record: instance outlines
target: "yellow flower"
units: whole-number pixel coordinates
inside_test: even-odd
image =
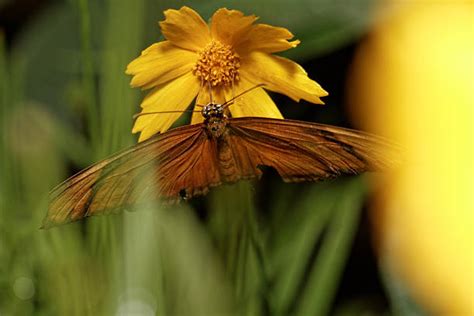
[[[264,84],[265,89],[284,94],[297,101],[303,99],[313,103],[323,104],[319,97],[328,95],[317,83],[309,78],[303,68],[291,60],[270,54],[282,51],[298,46],[299,40],[289,41],[293,36],[287,29],[263,24],[252,24],[258,19],[254,15],[246,16],[240,11],[221,8],[214,13],[209,25],[192,9],[185,6],[178,10],[170,9],[164,12],[165,20],[159,24],[166,40],[152,45],[143,51],[141,55],[128,65],[126,73],[133,76],[130,86],[153,90],[141,102],[142,113],[186,110],[192,101],[196,98],[196,104],[203,105],[209,103],[210,94],[208,86],[212,87],[213,102],[222,103],[243,91],[259,84]],[[282,118],[281,114],[274,103],[263,88],[259,87],[238,98],[229,108],[232,117],[251,116]],[[133,126],[133,133],[141,132],[139,141],[145,140],[158,132],[164,132],[178,119],[181,112],[140,115]],[[192,124],[203,121],[201,113],[193,112]]]

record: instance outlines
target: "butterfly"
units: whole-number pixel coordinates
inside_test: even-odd
[[[244,179],[261,178],[263,166],[274,168],[285,182],[315,181],[347,174],[357,174],[367,171],[384,170],[398,165],[398,148],[382,138],[359,131],[333,126],[294,120],[254,117],[228,118],[225,112],[230,103],[219,104],[211,102],[202,108],[203,123],[179,127],[153,137],[124,150],[81,171],[54,188],[50,193],[49,209],[43,224],[45,228],[78,220],[92,215],[105,214],[136,205],[143,201],[160,200],[166,203],[173,203],[207,193],[209,189],[224,183],[231,183]]]

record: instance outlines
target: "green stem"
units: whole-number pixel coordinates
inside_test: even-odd
[[[239,306],[239,312],[246,315],[260,315],[261,305],[263,260],[262,251],[262,244],[259,240],[257,223],[253,198],[251,183],[242,181],[231,186],[227,185],[216,189],[212,194],[212,210],[210,216],[210,229],[215,238],[218,249],[220,251],[228,279],[232,281],[234,289],[234,293]]]
[[[94,74],[94,64],[92,52],[91,25],[90,13],[88,0],[78,0],[78,5],[80,14],[81,30],[81,47],[82,69],[82,83],[87,109],[87,113],[89,130],[89,134],[91,141],[91,146],[94,151],[94,155],[98,150],[99,120],[99,112],[96,100],[96,92]]]
[[[359,189],[364,187],[360,178],[355,178],[347,187],[343,192],[343,196],[341,201],[335,205],[335,209],[339,210],[333,214],[328,230],[316,260],[313,265],[307,285],[302,297],[296,315],[328,315],[330,311],[345,264],[349,255],[353,239],[358,226],[361,210],[360,206],[365,194]]]
[[[0,29],[0,126],[2,127],[0,141],[0,172],[3,176],[0,182],[0,211],[1,209],[0,217],[3,217],[3,210],[7,210],[7,204],[6,200],[7,194],[7,190],[6,175],[8,170],[7,165],[7,160],[8,158],[5,143],[7,133],[6,122],[7,107],[9,94],[9,79],[8,66],[3,32]]]

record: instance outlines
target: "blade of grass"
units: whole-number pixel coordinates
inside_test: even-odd
[[[232,185],[225,185],[215,189],[211,193],[210,217],[209,222],[209,230],[214,239],[226,270],[227,278],[232,282],[234,293],[238,306],[238,313],[246,315],[260,315],[262,310],[263,282],[265,271],[262,253],[262,243],[259,236],[253,196],[252,182],[242,181]]]
[[[328,315],[332,305],[346,260],[349,254],[354,236],[359,222],[361,207],[366,190],[365,186],[361,178],[350,179],[345,186],[341,196],[333,208],[331,220],[321,248],[311,270],[303,293],[295,315]]]
[[[0,171],[3,176],[1,181],[0,190],[0,216],[2,216],[4,211],[7,207],[6,203],[7,191],[6,193],[7,188],[5,180],[5,175],[7,171],[7,167],[6,162],[7,158],[7,154],[5,146],[6,125],[6,121],[8,98],[8,84],[9,80],[8,75],[8,69],[4,34],[0,28],[0,124],[1,128],[0,147]]]
[[[122,1],[110,0],[106,2],[107,6],[106,22],[104,26],[103,48],[100,58],[100,81],[101,87],[100,94],[101,116],[101,155],[107,155],[133,143],[131,128],[133,121],[132,116],[138,104],[138,91],[129,87],[130,77],[124,74],[127,64],[141,51],[144,34],[144,27],[143,22],[146,10],[145,1]]]
[[[229,284],[224,275],[224,270],[207,233],[204,226],[196,218],[192,210],[186,204],[171,210],[160,210],[154,223],[159,236],[160,251],[164,269],[162,271],[164,278],[164,297],[167,302],[167,315],[241,315],[232,313],[233,303]]]
[[[82,77],[83,92],[85,96],[85,102],[87,103],[87,107],[89,134],[90,139],[91,137],[91,147],[97,151],[97,147],[99,134],[99,111],[97,106],[96,95],[95,67],[93,58],[92,49],[91,22],[89,6],[89,0],[77,0],[77,3],[80,15],[81,31],[81,55]]]
[[[271,296],[271,302],[272,314],[279,315],[286,315],[290,313],[298,299],[298,294],[302,283],[306,277],[306,268],[312,257],[312,252],[318,243],[330,218],[334,204],[340,194],[339,186],[332,182],[314,184],[308,191],[300,192],[302,197],[293,204],[288,205],[285,209],[285,214],[275,223],[272,231],[273,237],[268,242],[268,253],[270,265],[270,277],[274,284]],[[288,198],[299,192],[289,193],[290,188],[285,188]]]
[[[7,292],[3,290],[8,287],[10,281],[8,277],[10,265],[13,256],[10,252],[10,242],[11,236],[7,235],[7,225],[12,222],[9,219],[9,210],[11,206],[9,195],[11,188],[9,184],[10,170],[8,163],[9,157],[6,146],[6,134],[7,130],[6,125],[6,119],[8,102],[9,72],[9,66],[7,58],[7,53],[5,47],[5,39],[2,31],[0,28],[0,130],[0,174],[2,175],[0,178],[0,262],[0,291]],[[5,301],[11,300],[11,295],[5,294],[2,299],[0,296],[0,305],[2,305],[2,310],[9,311]]]

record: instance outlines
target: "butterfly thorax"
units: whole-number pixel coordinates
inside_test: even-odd
[[[216,139],[222,136],[225,130],[227,122],[227,117],[224,112],[225,112],[225,107],[221,104],[214,103],[210,103],[203,107],[202,112],[203,117],[205,118],[204,123],[209,135]]]

